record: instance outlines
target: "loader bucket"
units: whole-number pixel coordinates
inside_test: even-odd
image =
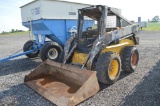
[[[47,60],[29,74],[25,76],[25,84],[27,85],[41,95],[55,104],[59,106],[72,106],[76,105],[90,97],[97,93],[99,90],[99,86],[95,71],[93,71],[82,69],[69,65],[59,63],[48,60]]]

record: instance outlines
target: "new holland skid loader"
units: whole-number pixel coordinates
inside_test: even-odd
[[[55,104],[61,106],[71,106],[76,105],[95,94],[99,91],[99,86],[98,81],[105,84],[111,84],[115,82],[119,78],[121,69],[128,72],[134,72],[139,60],[139,55],[138,51],[135,46],[139,41],[138,34],[139,30],[138,26],[132,24],[113,8],[100,5],[96,5],[98,6],[93,6],[81,9],[78,10],[78,25],[77,34],[73,34],[67,41],[64,50],[61,54],[61,58],[58,62],[60,63],[47,60],[29,74],[29,75],[25,76],[25,83],[31,88]],[[84,20],[87,19],[94,20],[95,24],[84,30]],[[123,27],[123,22],[127,23]],[[115,21],[115,23],[111,23],[111,21]]]

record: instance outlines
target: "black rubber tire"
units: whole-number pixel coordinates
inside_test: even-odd
[[[121,67],[123,71],[130,72],[130,73],[135,71],[136,68],[138,64],[139,58],[139,54],[138,49],[134,46],[126,46],[126,48],[125,46],[121,52],[121,55],[122,67]],[[135,64],[136,63],[134,66],[132,63],[132,57],[133,53],[136,53],[137,57]]]
[[[65,53],[63,52],[65,51],[61,51],[59,58],[59,62],[58,60],[59,63],[63,63]]]
[[[32,50],[32,47],[35,42],[36,41],[30,40],[26,42],[23,47],[23,51],[25,52],[29,50]],[[31,53],[25,55],[29,58],[34,58],[38,56],[39,54],[39,49],[38,51]]]
[[[42,46],[42,47],[40,51],[40,57],[42,61],[44,61],[48,59],[54,61],[58,62],[59,60],[60,55],[61,51],[59,47],[53,44],[55,43],[51,41],[46,43]],[[48,54],[48,53],[50,49],[56,49],[58,53],[58,55],[55,59],[51,59]]]
[[[113,52],[106,52],[104,53],[103,53],[98,57],[95,70],[97,71],[97,77],[99,81],[100,82],[106,84],[111,84],[115,82],[119,78],[121,69],[121,63],[120,56],[117,54]],[[118,71],[114,79],[111,79],[109,75],[109,70],[112,60],[117,60],[118,64]]]

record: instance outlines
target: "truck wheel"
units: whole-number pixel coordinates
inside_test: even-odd
[[[26,42],[23,47],[23,50],[24,52],[35,49],[33,48],[33,44],[36,43],[32,40],[30,40]],[[28,54],[25,55],[29,58],[34,58],[38,56],[39,54],[39,50]]]
[[[136,67],[137,67],[138,62],[139,58],[139,54],[138,49],[134,46],[126,46],[126,48],[125,46],[121,52],[121,55],[122,67],[121,67],[123,71],[130,72],[134,72]]]
[[[115,53],[111,52],[106,52],[102,54],[98,57],[95,70],[97,71],[97,77],[99,81],[105,84],[110,84],[114,83],[118,79],[120,75],[121,65],[121,61],[119,55]]]
[[[44,60],[48,59],[58,62],[60,55],[61,50],[60,49],[58,46],[54,45],[54,42],[48,42],[44,44],[40,51],[40,56],[42,61],[46,61]]]

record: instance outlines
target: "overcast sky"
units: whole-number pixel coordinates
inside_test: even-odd
[[[128,19],[129,20],[135,20],[137,23],[137,19],[140,15],[142,17],[142,21],[147,21],[148,19],[152,19],[155,15],[159,15],[160,17],[160,1],[158,0],[64,0],[67,1],[72,1],[84,3],[95,4],[101,4],[109,6],[114,7],[121,9],[122,13],[122,15]],[[18,29],[27,30],[26,28],[22,26],[21,22],[21,18],[20,9],[19,7],[29,2],[34,1],[32,0],[0,0],[0,32],[5,31],[9,31],[12,29]]]

